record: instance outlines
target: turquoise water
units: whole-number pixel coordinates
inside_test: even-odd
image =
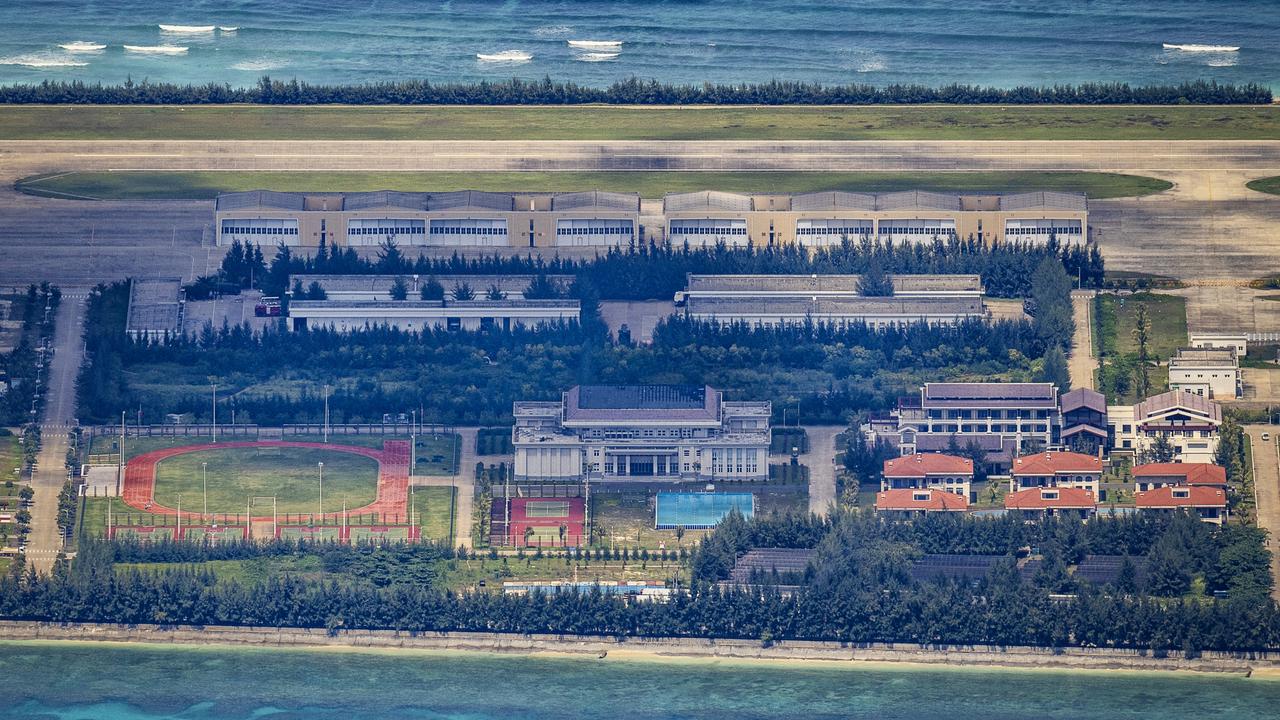
[[[1173,83],[1193,79],[1274,84],[1280,73],[1280,3],[1273,0],[989,0],[904,2],[757,0],[602,0],[573,2],[536,0],[426,2],[422,0],[234,0],[171,2],[152,0],[39,0],[7,14],[0,30],[0,82],[36,82],[46,79],[121,82],[125,79],[250,84],[263,74],[319,82],[342,83],[394,79],[466,80],[550,77],[597,86],[634,76],[672,82],[795,80],[939,85],[954,82],[1002,85],[1124,81],[1136,84]],[[1240,46],[1239,52],[1197,53],[1162,49],[1164,43]],[[566,44],[571,39],[622,41],[622,47],[607,52],[574,50]],[[184,55],[141,54],[124,50],[123,45],[187,47]],[[234,31],[179,33],[161,31],[159,24],[235,27]],[[523,62],[484,62],[475,57],[511,50],[532,56]],[[103,51],[71,53],[58,46],[78,40],[107,45]]]
[[[470,654],[381,654],[278,650],[63,644],[0,643],[0,716],[68,720],[214,720],[318,718],[546,719],[555,718],[874,718],[878,720],[1024,720],[1030,718],[1103,719],[1274,718],[1280,682],[1236,678],[1105,673],[802,667],[797,669],[763,665],[601,661],[593,659],[538,659]]]

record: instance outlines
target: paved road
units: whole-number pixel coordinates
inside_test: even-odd
[[[835,436],[847,428],[840,426],[804,426],[809,442],[809,452],[802,454],[798,460],[808,467],[810,472],[809,489],[809,512],[825,518],[836,503],[836,488],[834,459],[836,451],[835,444]]]
[[[42,445],[32,483],[35,492],[32,514],[31,534],[28,539],[28,555],[33,567],[42,572],[48,571],[62,546],[61,537],[57,527],[58,495],[66,480],[65,459],[68,446],[67,431],[74,423],[76,404],[75,385],[82,358],[81,345],[84,317],[84,302],[76,298],[64,297],[57,314],[55,329],[55,352],[50,366],[48,392],[42,424]]]
[[[1095,293],[1091,291],[1072,291],[1072,297],[1075,327],[1069,364],[1071,384],[1072,388],[1082,388],[1093,389],[1097,364],[1092,351],[1092,301]]]
[[[478,457],[476,453],[476,438],[479,427],[455,428],[460,437],[461,447],[458,473],[453,476],[411,476],[411,484],[415,486],[450,486],[455,488],[456,508],[455,536],[453,542],[453,547],[473,548],[471,532],[474,507],[475,484],[474,479],[475,467]]]
[[[1273,580],[1273,597],[1280,602],[1280,456],[1277,444],[1277,426],[1249,425],[1244,428],[1250,437],[1255,489],[1257,500],[1258,525],[1270,533],[1267,544],[1271,554],[1271,565]],[[1265,432],[1271,436],[1270,441],[1262,441],[1261,436]]]

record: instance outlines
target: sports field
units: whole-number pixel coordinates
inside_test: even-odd
[[[615,139],[620,140],[747,140],[758,139],[935,140],[1104,139],[1109,140],[1174,139],[1272,139],[1280,135],[1280,107],[1274,106],[747,106],[621,107],[599,106],[446,107],[436,106],[33,106],[0,107],[0,139],[174,139],[497,140]]]
[[[243,513],[249,496],[275,496],[278,513],[298,513],[319,512],[320,470],[318,463],[323,462],[324,512],[341,512],[344,500],[350,509],[371,505],[377,495],[378,463],[370,457],[333,450],[306,448],[267,447],[200,450],[163,459],[156,466],[155,503],[175,509],[181,494],[183,512],[201,512],[203,507],[203,490],[202,463],[208,463],[208,512],[213,513]]]
[[[859,192],[888,192],[913,189],[952,192],[1065,191],[1082,192],[1095,199],[1142,196],[1170,189],[1173,183],[1150,177],[1112,173],[995,171],[991,172],[571,172],[354,172],[125,171],[119,172],[73,172],[27,178],[14,183],[17,189],[28,194],[73,199],[111,200],[124,199],[213,199],[218,193],[268,188],[279,191],[322,192],[388,190],[419,191],[473,190],[519,192],[533,187],[544,193],[591,189],[638,193],[645,198],[657,198],[666,193],[714,189],[732,192],[779,192],[796,193],[832,190]]]

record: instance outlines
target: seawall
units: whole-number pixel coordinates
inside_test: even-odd
[[[0,640],[83,641],[168,644],[391,650],[459,651],[527,655],[557,654],[611,659],[713,659],[768,662],[893,663],[963,667],[1050,668],[1064,670],[1118,670],[1199,672],[1280,677],[1280,653],[1239,653],[1207,652],[1189,659],[1176,650],[1157,656],[1149,652],[1100,648],[962,647],[925,647],[909,644],[871,644],[859,645],[814,641],[780,641],[766,646],[759,641],[680,638],[611,638],[594,636],[452,632],[418,632],[379,630],[342,630],[332,635],[323,629],[213,626],[176,626],[0,621]]]

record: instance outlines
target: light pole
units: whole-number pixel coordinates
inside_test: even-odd
[[[212,443],[216,444],[217,439],[216,412],[216,383],[211,383],[212,393]]]
[[[203,501],[202,516],[207,516],[207,462],[202,462],[203,484]]]
[[[324,385],[324,419],[323,440],[326,445],[328,441],[329,425],[329,398],[330,386],[327,384]]]
[[[177,497],[177,532],[174,540],[181,540],[181,526],[182,512],[181,508],[182,498],[180,492]]]
[[[319,508],[322,521],[323,521],[323,461],[318,462],[319,474]]]

